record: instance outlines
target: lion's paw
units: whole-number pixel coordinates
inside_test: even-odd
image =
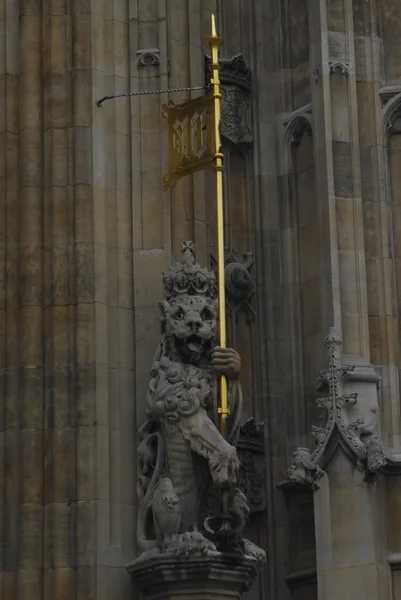
[[[241,544],[242,550],[244,555],[250,558],[252,558],[261,563],[266,563],[266,555],[265,551],[251,541],[247,539],[242,539]]]
[[[215,545],[204,537],[200,532],[194,531],[196,532],[188,532],[178,535],[174,541],[169,547],[168,551],[178,556],[189,556],[202,554],[205,555],[218,553],[217,552]]]

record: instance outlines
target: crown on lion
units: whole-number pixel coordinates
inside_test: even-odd
[[[217,293],[217,281],[214,273],[196,263],[195,258],[195,250],[193,241],[184,241],[182,244],[182,261],[174,266],[170,267],[168,271],[163,278],[163,282],[166,294],[168,300],[184,295],[202,295],[214,299]]]

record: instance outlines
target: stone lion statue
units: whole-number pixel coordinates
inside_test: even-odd
[[[236,484],[239,465],[236,448],[232,443],[238,430],[242,399],[238,378],[241,367],[240,357],[235,350],[219,348],[216,344],[218,329],[217,288],[215,275],[195,262],[193,243],[183,242],[183,262],[170,268],[163,280],[167,299],[159,302],[159,317],[161,325],[161,339],[152,366],[148,394],[147,418],[140,429],[138,491],[139,505],[137,535],[138,547],[143,556],[155,553],[191,554],[216,552],[216,545],[202,534],[198,520],[199,506],[206,488],[211,482],[228,491],[232,498],[230,506],[234,506],[238,491]],[[221,374],[227,376],[231,414],[228,425],[228,439],[223,438],[217,427],[218,381]],[[239,520],[249,513],[245,497],[241,504]]]

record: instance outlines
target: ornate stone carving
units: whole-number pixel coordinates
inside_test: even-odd
[[[253,549],[242,540],[242,532],[249,510],[248,504],[237,483],[240,464],[235,447],[230,443],[237,437],[242,398],[238,377],[240,369],[240,357],[233,349],[216,348],[217,328],[217,304],[215,275],[195,262],[193,243],[184,242],[182,262],[169,269],[163,279],[167,300],[159,301],[159,316],[161,324],[161,339],[152,367],[148,395],[147,419],[140,429],[138,490],[139,503],[137,537],[142,559],[159,553],[176,555],[213,554],[217,552],[216,544],[201,532],[202,523],[199,518],[199,511],[205,491],[211,482],[220,490],[226,489],[226,502],[223,515],[212,516],[204,526],[208,533],[215,532],[212,525],[223,520],[230,525],[231,539],[238,550],[254,558],[263,556],[263,551]],[[217,416],[217,375],[225,373],[229,383],[229,397],[231,412],[228,439],[224,439],[216,426]]]
[[[220,79],[222,84],[229,85],[234,85],[249,92],[251,91],[252,83],[252,70],[247,66],[242,54],[240,53],[230,58],[221,58],[219,62],[220,66]],[[208,85],[211,78],[209,66],[210,66],[210,57],[206,55],[206,64],[207,68],[206,73],[206,79]]]
[[[311,104],[308,104],[288,114],[287,114],[283,120],[283,125],[286,129],[284,143],[286,148],[290,148],[297,147],[301,142],[305,135],[312,137],[313,136],[312,123],[312,108]]]
[[[379,95],[381,100],[382,108],[386,107],[390,102],[401,98],[401,85],[390,85],[388,86],[383,86],[379,91]]]
[[[330,61],[329,63],[330,75],[342,75],[349,76],[349,63],[345,62],[337,61]]]
[[[252,73],[246,64],[241,53],[231,58],[227,59],[224,58],[220,59],[220,73],[222,97],[221,114],[221,135],[227,140],[234,144],[248,144],[253,141],[250,94],[252,83]],[[205,73],[206,85],[209,85],[211,76],[210,69],[210,56],[205,56]]]
[[[160,65],[160,50],[157,48],[150,48],[148,49],[140,49],[136,52],[137,60],[137,67],[156,66]]]
[[[227,309],[231,316],[235,318],[237,313],[242,310],[251,321],[256,317],[252,302],[255,291],[255,283],[252,274],[252,270],[254,263],[253,253],[249,252],[242,255],[233,248],[225,248],[225,271],[226,299]],[[215,273],[217,270],[217,258],[212,245],[210,254],[211,258],[211,268]]]
[[[320,80],[321,74],[321,70],[320,66],[319,66],[314,69],[312,74],[313,78],[313,79],[316,85]]]
[[[256,423],[253,417],[246,421],[244,425],[240,427],[238,440],[236,445],[241,466],[239,476],[239,486],[243,491],[248,500],[251,513],[258,513],[264,511],[266,507],[266,492],[264,468],[265,445],[264,444],[264,423]],[[259,463],[258,457],[264,458]]]
[[[387,135],[389,136],[396,133],[399,134],[401,131],[401,102],[397,110],[392,111],[389,115],[388,119],[387,128]]]
[[[305,448],[299,448],[293,453],[292,458],[291,465],[288,471],[288,477],[290,481],[309,485],[314,490],[319,488],[318,481],[324,474],[324,471],[316,463],[313,458],[309,449]]]
[[[318,481],[324,475],[325,453],[330,443],[340,444],[343,448],[355,461],[358,469],[365,472],[365,480],[370,481],[375,478],[376,473],[384,467],[387,461],[375,432],[376,428],[376,420],[366,424],[364,416],[351,422],[348,409],[357,403],[357,393],[345,394],[343,387],[344,381],[355,378],[358,367],[352,366],[342,366],[340,359],[339,348],[341,341],[332,329],[324,344],[328,350],[328,369],[318,373],[318,389],[328,388],[329,396],[318,399],[317,403],[319,407],[327,411],[327,419],[325,427],[312,427],[312,435],[316,442],[316,447],[312,452],[306,448],[299,448],[294,452],[288,474],[289,481],[308,484],[312,489],[317,489],[319,485]],[[370,374],[366,374],[365,381],[369,380]]]
[[[291,134],[290,141],[291,145],[297,146],[301,143],[303,136],[307,135],[311,137],[313,135],[312,128],[310,122],[306,118],[298,117],[294,123]]]

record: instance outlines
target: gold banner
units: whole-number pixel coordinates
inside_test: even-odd
[[[212,166],[215,158],[214,137],[213,95],[206,95],[181,104],[171,102],[162,105],[162,116],[168,122],[169,132],[169,168],[163,179],[163,191],[174,187],[177,181],[182,177]]]

